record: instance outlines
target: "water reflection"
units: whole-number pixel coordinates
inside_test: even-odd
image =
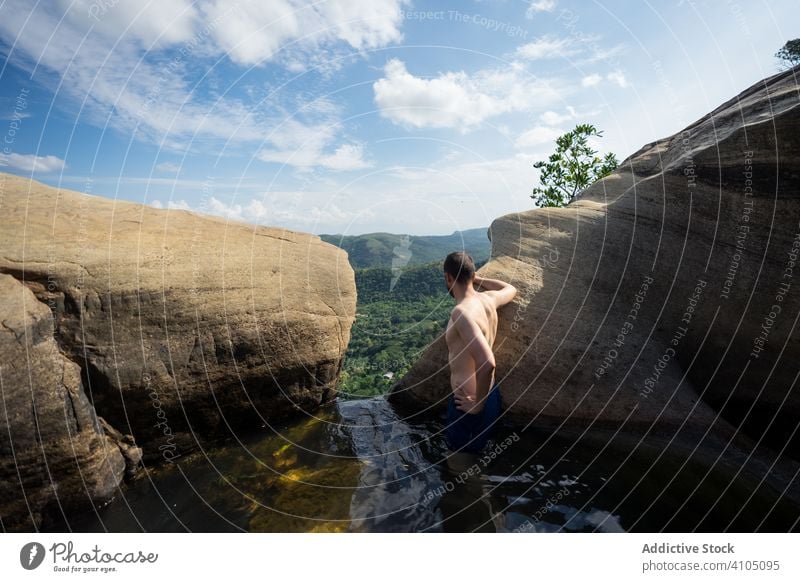
[[[432,532],[683,531],[787,531],[797,527],[800,508],[777,497],[775,493],[716,472],[698,482],[697,475],[705,475],[707,468],[681,458],[665,456],[655,463],[652,455],[568,440],[530,430],[522,433],[501,426],[482,454],[450,453],[444,442],[440,418],[403,421],[382,397],[362,400],[341,401],[315,415],[280,426],[264,428],[264,432],[177,460],[175,464],[146,469],[109,504],[64,523],[48,524],[46,531],[101,531]]]
[[[486,487],[480,462],[480,455],[466,452],[457,452],[446,456],[444,461],[445,471],[445,487],[440,497],[438,505],[441,512],[443,532],[493,532],[497,530],[489,496],[491,491]]]

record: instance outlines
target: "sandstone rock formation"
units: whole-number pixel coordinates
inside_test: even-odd
[[[0,174],[0,306],[0,373],[4,397],[0,420],[0,511],[5,529],[34,529],[45,512],[80,499],[99,501],[113,492],[126,470],[131,473],[139,462],[170,461],[206,442],[263,426],[293,413],[308,411],[333,398],[355,311],[355,282],[346,253],[313,235],[240,223],[184,211],[164,210],[62,190],[15,176]]]
[[[125,470],[125,460],[116,442],[104,433],[82,387],[79,367],[61,353],[54,338],[53,318],[47,306],[36,299],[30,290],[11,276],[0,274],[0,345],[2,349],[0,417],[0,515],[6,528],[41,520],[41,512],[52,499],[57,499],[64,510],[82,500],[108,497],[113,493]]]
[[[538,209],[500,217],[491,224],[492,258],[481,270],[482,275],[511,281],[520,290],[517,299],[502,310],[496,352],[506,419],[516,424],[598,431],[608,430],[651,441],[658,438],[713,461],[742,466],[742,472],[799,498],[795,473],[800,456],[797,428],[800,420],[800,391],[796,384],[800,370],[800,162],[800,94],[797,68],[761,81],[674,136],[646,145],[565,209]],[[391,400],[413,414],[443,407],[449,388],[446,348],[443,336],[430,346],[410,371],[393,386]]]

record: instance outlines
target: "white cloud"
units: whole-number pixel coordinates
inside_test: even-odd
[[[117,129],[138,138],[158,143],[166,139],[166,146],[186,147],[186,136],[260,140],[264,135],[265,115],[252,115],[242,102],[231,98],[203,102],[200,92],[194,91],[184,75],[195,59],[207,54],[201,46],[204,37],[193,36],[192,26],[196,19],[189,4],[175,0],[164,0],[165,13],[161,14],[160,3],[151,2],[152,10],[130,2],[109,3],[105,13],[98,15],[99,23],[87,14],[93,4],[86,2],[74,6],[63,0],[54,6],[32,5],[22,0],[8,0],[3,7],[3,17],[0,21],[0,39],[15,46],[11,58],[20,68],[55,71],[52,90],[65,93],[81,104],[89,120],[102,127],[108,122]],[[157,60],[164,54],[156,50],[145,52],[145,47],[153,44],[163,31],[158,43],[162,47],[180,42],[184,53],[167,62]],[[231,123],[231,119],[242,120],[242,125]],[[134,6],[136,10],[134,17],[128,13]]]
[[[517,148],[521,150],[528,150],[535,149],[543,145],[552,145],[559,136],[563,135],[566,131],[562,126],[567,123],[573,123],[577,121],[584,121],[589,117],[595,116],[598,112],[597,110],[585,110],[578,112],[573,106],[565,106],[565,112],[561,113],[550,110],[543,112],[539,117],[543,124],[535,127],[525,132],[518,136],[514,143]]]
[[[208,203],[207,213],[216,215],[233,220],[244,220],[242,205],[234,203],[228,204],[212,196]],[[252,216],[252,219],[258,219],[258,216]],[[264,211],[260,207],[259,211]]]
[[[180,210],[194,211],[192,208],[187,201],[182,199],[183,200],[169,200],[167,203],[166,208],[171,210],[175,209]],[[158,199],[153,199],[149,204],[151,207],[159,209],[164,209],[165,205]]]
[[[32,114],[27,112],[21,112],[15,109],[11,113],[5,114],[0,115],[0,120],[7,121],[15,121],[25,119],[32,117]]]
[[[618,57],[622,55],[627,50],[627,46],[623,43],[610,47],[603,47],[598,44],[600,37],[592,36],[578,38],[580,42],[586,45],[586,48],[589,54],[585,58],[581,59],[580,64],[585,65],[591,64],[603,61],[612,65],[618,61]]]
[[[237,6],[236,10],[230,10],[231,3],[227,0],[216,0],[204,4],[203,11],[208,20],[212,21],[227,13],[224,26],[216,27],[212,33],[214,39],[233,61],[245,65],[253,65],[282,56],[290,58],[290,53],[331,43],[343,42],[355,49],[373,48],[402,40],[400,26],[402,22],[401,10],[404,0],[331,0],[324,2],[309,3],[301,0],[273,0],[269,2],[250,2]]]
[[[61,171],[66,167],[65,160],[53,155],[41,156],[30,154],[22,154],[12,153],[0,156],[0,166],[3,166],[27,172],[36,172],[49,173]]]
[[[230,187],[230,192],[240,192],[236,196],[217,191],[202,207],[194,206],[193,211],[217,215],[228,219],[315,233],[342,233],[383,231],[416,234],[430,234],[432,230],[442,232],[487,225],[498,216],[534,206],[529,194],[538,174],[531,164],[541,158],[544,153],[527,151],[507,158],[481,160],[467,152],[429,168],[390,167],[356,182],[333,182],[318,191],[276,191],[242,194],[234,183]],[[545,145],[543,152],[552,148]]]
[[[561,58],[568,58],[572,64],[578,67],[583,67],[603,61],[610,66],[615,66],[618,61],[618,57],[626,51],[627,46],[623,43],[608,47],[602,45],[602,36],[577,32],[563,37],[547,34],[537,38],[530,42],[517,47],[511,57],[530,61]]]
[[[573,120],[577,117],[577,113],[573,107],[569,106],[566,107],[567,113],[562,114],[552,111],[545,111],[540,117],[540,118],[544,124],[551,126],[559,125],[565,122]]]
[[[297,103],[283,104],[286,95],[296,97],[294,92],[282,91],[253,107],[250,99],[226,94],[219,98],[193,83],[193,76],[206,58],[210,67],[221,54],[227,54],[235,64],[248,65],[276,58],[279,64],[330,60],[331,50],[340,47],[362,50],[402,40],[400,7],[406,0],[331,0],[312,4],[298,0],[235,3],[218,0],[164,0],[144,2],[98,2],[94,0],[64,0],[35,4],[25,0],[6,0],[0,22],[0,43],[14,47],[8,58],[23,69],[48,71],[56,75],[38,77],[82,105],[88,119],[103,128],[108,121],[112,127],[135,138],[180,151],[192,148],[216,149],[210,140],[225,143],[227,147],[250,142],[261,143],[297,107]],[[310,111],[296,117],[296,123],[313,126],[334,121],[334,115]],[[212,84],[213,74],[204,82]],[[330,162],[341,163],[337,157]]]
[[[434,79],[425,79],[411,75],[402,61],[393,58],[385,67],[384,71],[386,76],[373,84],[375,100],[382,114],[396,123],[402,123],[417,127],[458,127],[476,125],[491,115],[494,109],[493,98],[481,92],[464,72],[446,73]]]
[[[287,118],[272,132],[266,136],[270,145],[261,149],[255,157],[263,161],[289,165],[300,168],[322,167],[334,170],[353,170],[369,167],[370,163],[364,159],[364,145],[355,143],[342,143],[335,148],[334,144],[337,140],[338,124],[336,120],[337,111],[326,106],[314,105],[323,114],[318,116],[319,122],[313,125],[302,123],[294,118]]]
[[[625,88],[628,86],[628,82],[624,74],[620,70],[616,70],[607,74],[606,78],[610,81],[616,83],[619,87]]]
[[[582,79],[581,83],[583,87],[592,87],[598,85],[603,79],[601,75],[597,74],[591,74],[586,76]]]
[[[321,194],[308,192],[277,192],[261,194],[241,202],[227,202],[213,195],[202,209],[180,208],[222,217],[226,219],[267,226],[275,226],[310,232],[313,226],[316,232],[334,231],[352,223],[370,219],[375,216],[374,212],[358,204],[351,210],[344,209],[330,199],[330,195],[326,193]]]
[[[359,189],[348,190],[348,197],[361,206],[374,208],[378,215],[375,221],[370,222],[370,229],[410,233],[430,233],[435,216],[440,219],[436,229],[441,232],[487,225],[498,216],[534,206],[529,196],[531,188],[535,183],[537,172],[531,166],[540,156],[529,153],[520,153],[511,157],[483,160],[469,159],[426,169],[400,167],[388,170],[381,176],[382,182],[359,184]],[[426,217],[427,210],[434,215]]]
[[[333,154],[323,157],[320,161],[322,166],[335,170],[351,170],[367,168],[371,165],[363,158],[364,150],[362,144],[343,144],[337,148]]]
[[[176,201],[170,200],[168,204],[168,208],[171,209],[187,210],[191,211],[192,209],[188,202],[184,200],[180,200]]]
[[[519,136],[515,141],[515,146],[520,149],[527,149],[554,142],[556,138],[560,136],[564,131],[558,128],[545,126],[537,126]]]
[[[616,84],[620,87],[625,88],[629,86],[629,84],[623,72],[617,69],[606,74],[605,80]],[[594,73],[584,77],[581,82],[583,87],[593,87],[598,85],[603,81],[604,77],[598,73]]]
[[[283,120],[266,138],[270,145],[261,149],[256,156],[263,161],[291,165],[303,168],[309,168],[318,165],[325,149],[335,138],[336,129],[332,123],[328,123],[324,121],[335,116],[329,114],[320,116],[320,123],[315,125],[303,123],[294,117],[289,117]]]
[[[526,11],[526,18],[530,19],[534,18],[535,14],[539,12],[551,12],[555,9],[556,5],[556,0],[531,0],[528,7]]]
[[[453,128],[465,131],[491,117],[510,112],[521,111],[544,105],[559,99],[559,92],[547,82],[530,76],[518,65],[496,69],[486,69],[470,75],[464,72],[448,72],[431,79],[414,76],[408,72],[404,63],[397,59],[392,59],[384,66],[385,77],[373,83],[374,99],[383,116],[398,124],[414,127]]]
[[[193,36],[195,27],[198,23],[198,11],[189,0],[165,0],[138,2],[105,2],[94,0],[58,0],[56,12],[62,12],[70,25],[83,34],[90,33],[105,36],[111,43],[133,41],[148,49],[156,48],[187,41]]]
[[[155,165],[155,171],[163,173],[176,174],[181,170],[180,166],[172,162],[163,162]]]
[[[575,40],[568,38],[558,38],[550,35],[546,35],[526,44],[519,46],[516,50],[517,56],[526,60],[540,60],[545,59],[562,58],[576,54],[580,51],[575,45]]]

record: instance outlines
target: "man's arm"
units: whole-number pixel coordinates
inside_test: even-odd
[[[476,287],[480,287],[486,290],[485,293],[494,299],[496,308],[502,307],[513,300],[517,293],[517,289],[509,283],[495,279],[485,278],[475,275],[473,282]]]
[[[457,408],[469,412],[476,413],[483,409],[485,399],[489,392],[496,365],[494,355],[483,333],[477,324],[467,316],[457,307],[453,311],[452,319],[467,351],[475,363],[475,372],[476,392],[474,399],[468,398],[473,395],[456,395]]]

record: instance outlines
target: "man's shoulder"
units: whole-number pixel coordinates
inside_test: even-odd
[[[469,302],[465,301],[455,306],[451,313],[451,320],[455,322],[460,319],[477,322],[482,317],[484,305],[480,299],[476,298]]]
[[[463,317],[469,317],[469,313],[463,304],[459,304],[454,307],[451,312],[450,318],[453,322]]]

